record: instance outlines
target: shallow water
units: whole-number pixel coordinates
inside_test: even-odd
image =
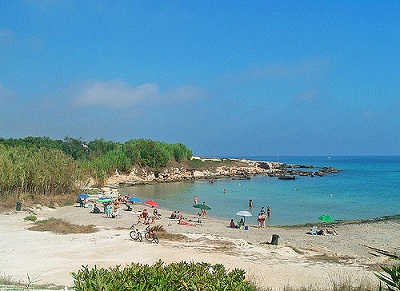
[[[273,214],[266,224],[275,225],[291,225],[311,222],[318,222],[318,217],[323,214],[328,214],[336,220],[365,219],[400,214],[400,156],[358,157],[247,157],[245,158],[261,161],[278,161],[286,163],[304,164],[340,168],[342,172],[321,177],[300,177],[295,180],[286,181],[266,176],[256,176],[249,180],[236,180],[226,179],[216,180],[211,184],[207,181],[164,183],[151,185],[130,187],[119,190],[121,194],[135,194],[143,202],[149,199],[157,200],[161,208],[172,210],[178,210],[196,215],[197,211],[192,207],[194,195],[199,196],[199,203],[205,201],[212,209],[208,211],[208,215],[219,218],[240,220],[235,213],[241,210],[248,210],[254,215],[245,219],[251,223],[256,223],[256,218],[261,207],[270,205]],[[249,199],[253,199],[253,208],[248,207]]]

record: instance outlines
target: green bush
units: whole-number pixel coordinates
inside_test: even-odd
[[[111,290],[116,291],[121,290],[239,290],[254,290],[249,281],[245,281],[245,272],[239,268],[228,272],[223,265],[219,264],[212,265],[208,263],[180,262],[167,265],[160,261],[151,266],[147,265],[133,264],[122,269],[118,266],[114,268],[104,269],[105,268],[97,269],[98,268],[89,269],[85,267],[76,273],[70,273],[74,279],[74,290],[78,291],[83,290]]]

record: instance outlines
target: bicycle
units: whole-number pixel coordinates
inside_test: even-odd
[[[129,234],[132,239],[136,241],[139,240],[141,243],[142,241],[142,233],[136,228],[136,224],[131,224],[133,225],[129,228],[132,229],[133,229]]]
[[[150,225],[144,230],[146,230],[145,237],[146,240],[150,242],[153,242],[158,244],[159,242],[159,240],[158,236],[155,231],[151,228],[150,229]]]

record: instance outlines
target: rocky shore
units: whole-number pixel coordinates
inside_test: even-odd
[[[295,179],[299,176],[323,176],[328,174],[341,172],[339,169],[328,167],[317,168],[316,166],[308,165],[288,164],[277,162],[252,161],[243,159],[209,158],[191,157],[194,160],[207,165],[197,168],[185,166],[173,166],[167,167],[158,172],[150,169],[136,167],[132,169],[129,174],[120,174],[117,169],[115,174],[108,179],[107,186],[115,188],[124,187],[142,184],[147,184],[161,182],[174,182],[183,181],[202,180],[207,179],[211,180],[225,178],[231,178],[236,180],[251,179],[252,176],[259,175],[266,175],[279,178],[285,180]]]

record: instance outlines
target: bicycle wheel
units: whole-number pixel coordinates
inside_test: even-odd
[[[152,242],[152,237],[150,233],[148,232],[145,233],[145,238],[148,242]]]
[[[153,242],[157,243],[158,244],[159,243],[159,239],[157,234],[155,232],[153,235]]]
[[[129,233],[130,237],[134,240],[137,240],[138,238],[138,233],[136,231],[132,231]]]

